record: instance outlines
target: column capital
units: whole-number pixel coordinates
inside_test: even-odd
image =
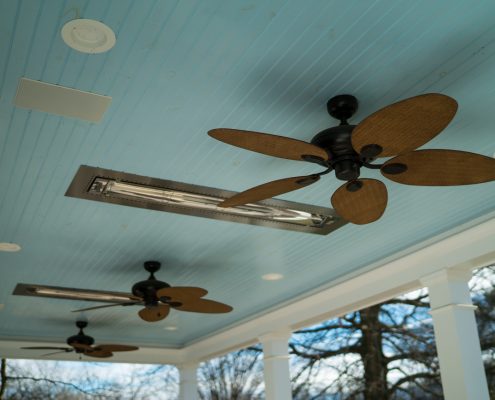
[[[198,368],[199,366],[199,362],[197,361],[191,361],[189,362],[179,363],[175,365],[177,369],[182,370],[194,370]]]
[[[445,312],[450,312],[454,310],[462,310],[473,311],[477,309],[478,307],[474,305],[470,304],[449,304],[442,306],[432,309],[430,309],[429,314],[433,316],[440,313]]]
[[[288,342],[291,337],[292,333],[292,330],[288,328],[284,328],[279,330],[270,332],[263,334],[258,337],[259,340],[262,344],[271,341],[283,341]]]
[[[421,284],[429,287],[440,283],[451,282],[463,282],[467,283],[472,277],[472,270],[461,269],[451,268],[439,271],[423,277],[420,280]]]

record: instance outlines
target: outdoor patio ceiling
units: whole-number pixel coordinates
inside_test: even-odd
[[[17,283],[129,292],[134,283],[146,278],[141,263],[151,259],[163,262],[157,277],[176,286],[200,286],[207,289],[210,297],[234,306],[232,313],[213,315],[171,312],[165,320],[147,325],[125,306],[87,312],[95,338],[142,347],[140,351],[116,357],[116,361],[188,363],[226,352],[280,328],[291,329],[420,285],[420,276],[411,274],[425,260],[432,261],[431,273],[442,266],[420,250],[469,229],[488,225],[495,214],[495,183],[454,187],[413,187],[387,182],[389,204],[381,220],[365,226],[347,224],[325,236],[118,205],[63,196],[81,165],[237,192],[271,180],[320,172],[317,165],[273,158],[228,146],[209,137],[207,131],[218,126],[275,133],[308,142],[319,131],[335,125],[325,110],[326,101],[334,95],[348,93],[359,98],[359,110],[350,122],[355,124],[379,108],[405,98],[428,92],[444,93],[459,102],[459,112],[443,133],[424,147],[470,151],[492,157],[495,152],[492,117],[495,101],[492,81],[495,64],[495,3],[487,1],[387,2],[270,0],[246,3],[234,1],[160,1],[136,2],[131,0],[30,2],[13,0],[0,3],[0,243],[20,245],[20,251],[0,253],[0,351],[8,357],[26,357],[17,350],[21,343],[57,343],[72,333],[75,315],[69,311],[98,303],[11,295]],[[98,95],[106,107],[92,122],[82,117],[15,105],[18,84],[24,78]],[[84,53],[67,46],[61,35],[62,26],[78,17],[100,21],[115,31],[116,45],[104,52]],[[418,258],[402,271],[406,278],[386,287],[376,280],[355,290],[364,292],[361,298],[331,305],[329,288],[336,288],[384,266],[415,253]],[[489,259],[490,247],[485,236],[494,232],[480,228],[471,247],[434,248],[459,257],[441,267],[471,267]],[[330,208],[330,196],[342,183],[329,175],[312,186],[280,196],[281,200]],[[319,293],[326,293],[314,314],[302,306]],[[382,179],[378,171],[366,170],[366,178]],[[266,274],[280,274],[281,280],[263,280]],[[428,264],[419,272],[428,276]]]

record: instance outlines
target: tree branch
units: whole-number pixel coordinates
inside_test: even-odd
[[[396,390],[403,384],[407,382],[415,381],[418,379],[424,379],[422,378],[438,380],[439,376],[438,374],[425,372],[422,372],[414,374],[410,375],[407,375],[400,379],[396,382],[390,387],[389,392],[392,393]]]
[[[50,383],[56,385],[61,385],[70,387],[84,394],[90,395],[93,394],[91,391],[87,391],[72,383],[68,382],[67,382],[45,378],[24,377],[20,376],[15,377],[13,376],[6,376],[7,380],[28,380],[36,382],[45,382]]]

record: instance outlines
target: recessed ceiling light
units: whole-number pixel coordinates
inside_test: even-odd
[[[284,276],[282,274],[276,273],[270,273],[262,276],[262,279],[268,281],[275,281],[283,279]]]
[[[68,46],[80,52],[93,54],[96,53],[102,53],[111,49],[116,44],[116,38],[114,33],[111,28],[101,22],[89,19],[75,19],[65,24],[62,29],[61,34],[64,41]]]
[[[13,243],[1,242],[0,245],[0,251],[9,252],[16,252],[21,250],[21,246],[19,244]]]
[[[169,331],[174,331],[178,330],[178,327],[176,326],[167,326],[162,329]]]

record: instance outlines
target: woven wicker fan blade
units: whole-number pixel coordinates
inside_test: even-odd
[[[271,198],[278,195],[297,190],[314,183],[321,178],[317,175],[309,175],[307,176],[301,176],[281,179],[262,184],[239,193],[225,200],[217,205],[220,207],[232,207],[255,202],[262,200]]]
[[[68,351],[72,350],[72,349],[65,347],[21,347],[21,349],[39,350],[53,350]]]
[[[74,350],[65,350],[63,351],[59,351],[47,353],[40,355],[40,357],[46,357],[57,354],[63,353],[67,353],[72,351]]]
[[[309,156],[324,161],[328,160],[328,155],[325,150],[312,144],[299,140],[281,136],[257,132],[232,129],[222,128],[209,130],[208,134],[212,137],[218,140],[234,146],[243,148],[252,151],[276,157],[297,160],[305,160],[304,156]]]
[[[103,345],[98,345],[94,347],[95,352],[96,351],[115,352],[117,352],[134,351],[139,349],[139,347],[133,346],[114,344],[101,344]]]
[[[78,350],[84,351],[93,349],[92,348],[91,345],[79,343],[71,343],[70,345],[74,348]]]
[[[172,307],[178,310],[190,312],[205,313],[227,313],[232,311],[233,309],[232,307],[226,304],[211,300],[203,299],[197,299],[197,300],[186,304],[180,305],[182,306]]]
[[[185,287],[177,286],[175,287],[164,288],[157,291],[156,294],[158,298],[166,298],[166,300],[173,302],[187,303],[198,299],[206,295],[208,291],[202,288],[196,287]]]
[[[137,312],[141,319],[148,322],[155,322],[166,318],[170,310],[170,306],[163,304],[154,306],[146,307]]]
[[[332,206],[342,218],[355,224],[366,224],[375,221],[381,217],[385,210],[387,203],[387,190],[384,184],[380,181],[373,179],[359,179],[344,184],[334,193],[331,199]]]
[[[86,350],[84,353],[86,356],[98,358],[108,358],[113,356],[113,353],[108,351],[102,351],[96,350],[90,349],[92,350]]]
[[[130,302],[118,303],[92,307],[74,310],[71,312],[78,312],[87,311],[105,308],[118,306],[122,306],[137,305],[142,303],[142,301],[132,301]]]
[[[392,159],[387,161],[381,169],[382,174],[389,179],[402,184],[412,185],[433,186],[448,186],[473,184],[487,182],[495,180],[495,159],[479,154],[454,150],[430,149],[432,150],[419,150],[400,155]]]
[[[366,157],[387,157],[405,153],[413,150],[428,142],[445,129],[454,116],[457,110],[457,102],[448,96],[435,93],[430,93],[417,96],[397,102],[379,110],[366,118],[353,130],[351,138],[353,147],[357,152]]]

